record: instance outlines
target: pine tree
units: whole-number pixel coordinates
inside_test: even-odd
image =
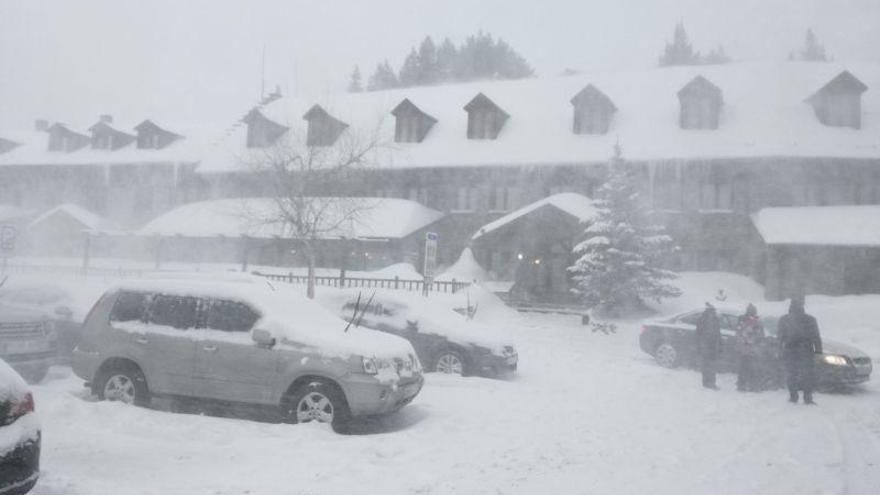
[[[586,227],[583,240],[572,250],[579,257],[569,269],[575,284],[574,292],[580,296],[586,305],[608,315],[619,316],[643,308],[646,299],[658,301],[664,298],[680,296],[680,290],[666,282],[677,277],[675,273],[662,268],[660,264],[666,256],[676,249],[671,238],[663,232],[663,228],[651,223],[648,210],[639,198],[632,168],[622,157],[618,145],[609,166],[607,179],[597,192],[596,202],[597,216]]]
[[[355,93],[363,91],[362,78],[359,66],[356,65],[350,77],[348,88],[348,92]]]
[[[386,59],[384,62],[378,65],[375,71],[371,76],[367,87],[368,91],[376,91],[395,88],[399,86],[396,74]]]
[[[723,64],[730,63],[731,59],[727,54],[722,45],[718,45],[716,48],[709,52],[703,61],[703,63],[708,65]]]
[[[419,58],[418,53],[413,47],[400,69],[398,79],[401,87],[407,87],[418,85],[419,73]]]
[[[818,40],[812,29],[808,29],[805,38],[804,46],[799,55],[799,59],[805,61],[812,61],[825,62],[829,60],[824,47]]]
[[[454,80],[454,68],[458,54],[458,52],[455,46],[449,38],[445,38],[437,53],[437,82],[446,82]]]
[[[673,41],[666,44],[664,52],[659,61],[659,66],[695,65],[699,65],[703,59],[698,52],[695,52],[684,28],[683,23],[679,22],[676,26],[674,33]]]
[[[418,66],[417,85],[428,85],[437,83],[439,79],[439,75],[437,55],[437,50],[432,38],[429,36],[424,39],[419,48],[418,57]]]

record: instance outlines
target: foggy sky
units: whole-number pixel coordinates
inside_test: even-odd
[[[0,129],[29,129],[35,117],[81,125],[92,124],[99,113],[111,113],[130,120],[150,117],[161,121],[186,122],[223,121],[237,116],[260,96],[261,54],[265,45],[267,88],[279,85],[284,93],[305,95],[343,90],[352,67],[359,63],[365,80],[380,59],[387,57],[396,69],[410,47],[429,34],[437,40],[449,35],[456,43],[480,29],[504,38],[525,57],[540,75],[554,75],[569,67],[584,70],[654,66],[665,41],[670,38],[675,22],[683,20],[696,48],[704,52],[721,43],[735,60],[783,60],[801,45],[806,27],[812,27],[836,60],[880,60],[880,3],[876,0],[257,0],[245,1],[172,0],[0,0]]]

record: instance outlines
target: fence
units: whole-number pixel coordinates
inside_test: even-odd
[[[338,288],[380,288],[423,292],[425,285],[424,280],[405,280],[398,277],[388,278],[341,277],[333,276],[315,276],[315,284],[319,286],[326,286]],[[452,281],[432,281],[429,286],[429,291],[433,292],[454,293],[469,286],[471,284],[453,279]],[[296,275],[292,273],[284,274],[272,274],[253,271],[252,274],[272,280],[294,284],[306,284],[309,276],[303,275]]]

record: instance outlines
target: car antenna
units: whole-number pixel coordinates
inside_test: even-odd
[[[7,275],[3,277],[2,281],[0,281],[0,287],[3,287],[8,279],[10,277]]]
[[[268,279],[264,281],[266,282],[266,283],[270,288],[273,292],[277,290],[275,288]]]

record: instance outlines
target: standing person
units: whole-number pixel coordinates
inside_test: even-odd
[[[720,322],[715,310],[714,306],[707,302],[705,310],[697,323],[696,330],[696,342],[700,363],[700,367],[702,374],[702,385],[706,388],[717,390],[715,363],[720,353],[721,338],[720,327]]]
[[[738,318],[736,334],[738,357],[737,391],[755,391],[759,389],[756,361],[760,352],[760,347],[765,337],[764,329],[757,312],[757,308],[752,304],[748,304],[745,313]]]
[[[802,389],[804,404],[815,404],[812,395],[815,384],[814,367],[815,354],[822,354],[822,344],[818,326],[815,318],[805,313],[805,301],[803,296],[792,297],[788,314],[781,318],[779,324],[779,348],[784,365],[787,385],[790,395],[789,401],[795,403],[799,400],[798,393]]]

